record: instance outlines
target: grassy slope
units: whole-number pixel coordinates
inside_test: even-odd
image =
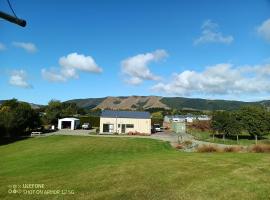
[[[270,154],[250,154],[218,153],[214,154],[182,153],[171,149],[168,143],[149,139],[84,137],[60,136],[52,136],[50,137],[29,139],[0,147],[0,199],[32,199],[36,198],[43,199],[145,199],[259,199],[270,199],[270,167]],[[45,183],[47,189],[74,189],[77,196],[57,196],[11,195],[7,194],[7,185],[12,184],[22,184],[25,183]]]

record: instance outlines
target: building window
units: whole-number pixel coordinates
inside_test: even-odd
[[[118,128],[122,127],[121,126],[121,124],[118,124]]]
[[[134,124],[126,124],[126,128],[134,128]]]

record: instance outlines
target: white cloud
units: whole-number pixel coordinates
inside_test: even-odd
[[[6,46],[2,43],[0,43],[0,51],[2,51],[6,50]]]
[[[200,72],[187,70],[177,74],[174,74],[171,81],[167,83],[161,82],[153,86],[152,89],[155,91],[163,92],[167,94],[176,95],[187,95],[187,96],[196,94],[217,95],[227,95],[252,94],[265,93],[270,92],[270,64],[251,66],[242,66],[234,67],[232,64],[226,63],[222,64],[219,64],[212,66],[207,67],[204,71]]]
[[[67,80],[67,79],[64,75],[53,69],[48,70],[44,68],[41,71],[42,77],[47,80],[54,82],[62,82]]]
[[[82,54],[81,55],[76,53],[72,53],[66,56],[66,57],[64,56],[59,59],[59,62],[60,66],[71,69],[78,69],[78,70],[91,72],[98,73],[102,72],[102,69],[98,67],[94,60],[91,56],[86,56]]]
[[[25,71],[23,70],[14,70],[11,74],[9,81],[9,84],[17,87],[25,88],[29,88],[33,87],[27,82],[27,75]]]
[[[32,43],[18,42],[13,42],[12,45],[18,48],[21,48],[25,50],[30,53],[34,53],[38,50],[37,49],[36,45]]]
[[[257,33],[263,38],[267,41],[270,42],[270,18],[266,20],[257,28]]]
[[[72,53],[62,57],[59,60],[60,69],[49,69],[49,70],[44,68],[41,72],[44,79],[54,82],[62,82],[72,78],[79,78],[78,71],[82,71],[92,73],[101,73],[103,69],[99,67],[91,56],[86,56],[82,54]]]
[[[153,74],[150,70],[148,66],[151,62],[156,62],[162,60],[168,56],[167,52],[163,49],[159,49],[155,51],[150,53],[140,54],[137,55],[126,59],[121,62],[122,72],[126,77],[126,75],[129,77],[125,78],[125,81],[130,84],[135,85],[141,84],[144,80],[160,80],[160,77]]]
[[[218,24],[213,22],[210,20],[206,20],[202,25],[201,30],[202,28],[202,31],[201,36],[194,40],[194,45],[196,45],[208,43],[217,43],[230,44],[234,40],[233,36],[229,35],[230,36],[225,36],[218,30],[219,28]]]

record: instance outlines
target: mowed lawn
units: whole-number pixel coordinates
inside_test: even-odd
[[[6,145],[0,147],[0,199],[118,199],[128,200],[132,199],[145,200],[158,199],[188,199],[197,200],[220,199],[270,199],[270,155],[254,153],[186,153],[177,151],[171,148],[169,143],[151,139],[131,138],[80,137],[76,136],[52,136],[40,138],[33,138]],[[15,185],[29,184],[45,184],[45,189],[58,190],[74,190],[75,194],[36,195],[24,194],[8,194],[9,185]]]

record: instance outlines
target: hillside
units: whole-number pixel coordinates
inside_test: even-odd
[[[148,96],[121,96],[117,97],[110,97],[96,98],[74,99],[66,101],[64,102],[75,103],[81,108],[88,109],[96,109],[129,110],[145,110],[153,108],[168,109],[177,109],[200,110],[234,110],[239,108],[244,105],[262,105],[270,108],[270,100],[259,101],[255,102],[234,101],[228,100],[211,100],[196,98],[174,97],[149,96]],[[37,109],[43,107],[44,105],[29,103],[33,109]],[[4,101],[6,100],[0,100],[0,106]]]
[[[195,98],[173,97],[146,96],[129,96],[123,97],[112,97],[98,98],[78,99],[70,100],[66,102],[72,102],[76,103],[79,107],[84,108],[88,108],[93,109],[91,108],[110,109],[119,109],[126,110],[124,109],[135,110],[142,110],[140,109],[146,110],[152,108],[175,109],[184,109],[207,110],[234,110],[239,108],[244,105],[263,105],[268,107],[270,106],[270,102],[269,100],[254,102],[233,101],[227,100],[211,100]]]
[[[25,103],[29,103],[32,108],[34,109],[38,109],[44,106],[45,105],[36,104],[27,102]],[[7,100],[0,100],[0,105],[6,101]],[[23,102],[22,100],[21,102]]]
[[[94,108],[107,109],[127,109],[136,110],[143,109],[145,110],[151,108],[160,108],[169,109],[169,107],[160,101],[162,97],[150,96],[132,96],[128,97],[108,97],[98,105]]]
[[[74,99],[66,101],[66,102],[71,103],[76,103],[78,107],[82,108],[86,108],[91,109],[96,107],[97,106],[107,98],[88,98],[86,99]]]

